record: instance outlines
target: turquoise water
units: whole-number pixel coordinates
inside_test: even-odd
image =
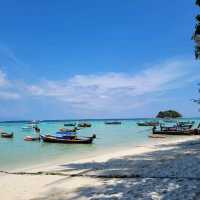
[[[114,151],[131,146],[135,146],[149,141],[148,135],[152,132],[150,127],[138,127],[137,124],[138,120],[122,120],[122,125],[105,125],[103,120],[96,121],[89,121],[92,123],[92,127],[79,130],[79,135],[84,136],[91,136],[94,132],[97,136],[97,138],[93,144],[80,144],[76,145],[70,144],[57,144],[38,142],[39,141],[30,142],[24,141],[24,137],[28,135],[37,136],[33,131],[22,130],[22,126],[23,127],[28,125],[25,123],[0,123],[0,129],[7,131],[12,131],[15,133],[15,137],[11,139],[0,138],[0,170],[10,169],[30,166],[36,164],[41,164],[45,163],[50,160],[53,161],[61,159],[65,159],[66,161],[70,161],[85,157],[97,155],[101,152],[108,152],[112,149]],[[63,127],[64,122],[42,122],[38,125],[41,129],[42,134],[55,133],[59,128]]]

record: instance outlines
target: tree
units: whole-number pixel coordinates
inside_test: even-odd
[[[193,99],[194,102],[200,104],[200,98],[198,99]],[[198,90],[199,92],[200,94],[200,89]],[[200,84],[198,84],[199,85],[200,87]]]
[[[196,24],[194,33],[192,37],[192,38],[195,42],[196,43],[195,48],[195,57],[196,59],[200,59],[200,15],[197,15],[196,18]],[[196,5],[200,7],[200,0],[196,0]]]
[[[192,39],[196,42],[195,51],[195,55],[196,59],[200,59],[200,15],[197,15],[196,18],[196,24],[195,31],[192,38],[194,38]],[[198,99],[197,99],[192,100],[196,103],[200,104],[200,98]],[[200,0],[196,0],[196,5],[200,7]],[[199,92],[200,94],[200,90],[199,88]]]
[[[156,117],[159,118],[178,118],[183,116],[178,112],[174,110],[168,110],[166,111],[160,111],[157,115]]]

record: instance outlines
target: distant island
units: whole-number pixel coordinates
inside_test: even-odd
[[[174,110],[169,110],[165,111],[161,111],[157,114],[156,118],[176,118],[183,117],[181,116],[183,115],[178,112]]]

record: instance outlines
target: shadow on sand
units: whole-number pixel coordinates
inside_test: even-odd
[[[157,146],[165,149],[134,156],[127,156],[120,158],[112,159],[105,162],[93,162],[61,165],[67,172],[71,172],[75,175],[77,171],[77,176],[64,179],[69,181],[78,177],[82,179],[91,179],[90,185],[87,184],[81,187],[76,188],[73,196],[69,197],[69,192],[67,188],[57,188],[58,183],[54,182],[54,189],[46,193],[40,198],[36,198],[33,200],[60,200],[69,199],[73,200],[78,199],[96,199],[100,200],[123,199],[164,199],[169,200],[178,199],[183,200],[196,199],[196,200],[200,199],[200,141],[191,141],[173,145],[161,145]],[[78,172],[82,172],[79,177]],[[98,181],[98,185],[94,183]]]

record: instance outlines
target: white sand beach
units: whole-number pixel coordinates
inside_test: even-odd
[[[161,199],[200,199],[200,136],[193,136],[191,137],[180,137],[172,139],[153,139],[155,142],[117,152],[112,152],[101,156],[84,159],[71,163],[60,163],[34,167],[29,169],[19,169],[15,171],[5,172],[0,172],[0,193],[1,199],[8,200],[61,200],[68,199],[72,200],[79,199],[152,199],[156,200]]]

